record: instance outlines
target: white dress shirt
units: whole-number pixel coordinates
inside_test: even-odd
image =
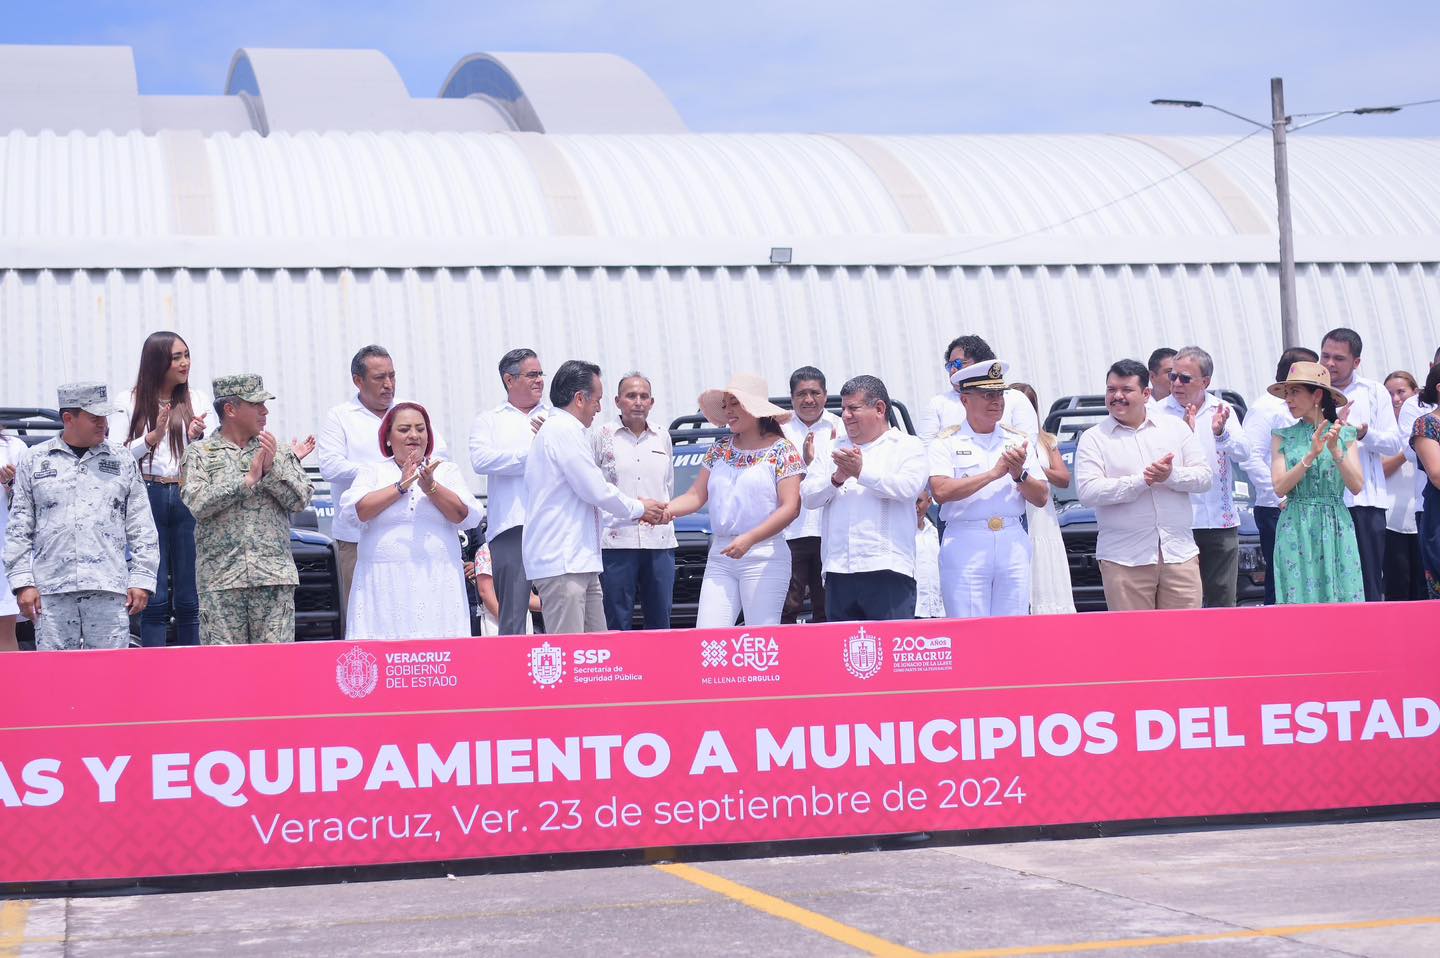
[[[1238,528],[1240,520],[1234,501],[1235,476],[1230,463],[1245,468],[1249,458],[1249,451],[1238,415],[1230,404],[1207,392],[1203,406],[1196,413],[1193,433],[1213,474],[1213,481],[1207,492],[1192,494],[1192,527],[1198,529],[1219,529]],[[1151,414],[1170,416],[1184,422],[1186,409],[1173,393]],[[1231,411],[1219,437],[1215,437],[1211,423],[1216,412],[1223,405]]]
[[[1254,498],[1253,506],[1279,508],[1282,502],[1274,490],[1272,479],[1272,447],[1273,431],[1294,425],[1297,420],[1289,414],[1287,403],[1267,391],[1258,396],[1248,406],[1242,429],[1249,455],[1244,468],[1250,480]]]
[[[916,531],[915,542],[915,576],[917,591],[916,618],[945,618],[945,612],[940,584],[939,560],[940,544],[938,530],[927,517]]]
[[[648,498],[664,503],[674,498],[673,452],[669,432],[656,430],[647,423],[644,432],[638,436],[617,420],[602,425],[592,433],[596,459],[606,480],[628,495],[638,498]],[[653,525],[606,514],[601,547],[620,549],[674,549],[677,543],[673,524]]]
[[[1112,415],[1082,433],[1074,458],[1079,502],[1095,510],[1098,528],[1096,558],[1131,567],[1184,562],[1198,554],[1192,531],[1191,494],[1207,491],[1214,479],[1197,438],[1183,422],[1147,409],[1147,418],[1136,430],[1121,424]],[[1173,455],[1171,476],[1162,484],[1148,485],[1143,477],[1144,469],[1167,454]]]
[[[959,394],[953,388],[931,398],[916,424],[916,434],[927,446],[945,429],[962,424],[966,421],[966,414]],[[1039,432],[1040,423],[1035,408],[1027,397],[1017,391],[1006,389],[1004,396],[1004,410],[1000,422],[1019,432],[1033,444]]]
[[[487,478],[487,543],[508,529],[526,525],[525,468],[535,434],[530,425],[531,418],[550,416],[550,408],[543,402],[528,413],[522,412],[507,401],[494,409],[478,413],[472,424],[469,440],[470,463],[476,473]],[[587,451],[591,445],[586,437],[584,447]]]
[[[847,478],[839,488],[832,482],[836,469],[833,457],[816,455],[801,485],[802,504],[822,514],[822,566],[824,573],[847,574],[892,570],[913,578],[915,574],[915,503],[928,478],[925,448],[919,439],[892,428],[871,442],[857,446],[845,435],[835,443],[834,450],[858,448],[864,457],[859,478]]]
[[[1367,426],[1366,434],[1359,442],[1359,457],[1365,483],[1360,493],[1354,495],[1347,489],[1344,494],[1346,506],[1376,507],[1388,510],[1392,502],[1383,468],[1383,458],[1403,452],[1403,446],[1391,398],[1382,384],[1354,375],[1349,385],[1341,390],[1351,403],[1339,410],[1348,424],[1355,427]]]
[[[164,437],[152,453],[143,433],[128,445],[139,464],[142,475],[169,478],[179,478],[181,461],[176,458],[171,448],[168,435]],[[207,394],[192,386],[189,390],[192,415],[197,417],[207,413],[207,431],[217,425],[211,399]],[[193,441],[189,439],[187,422],[185,429],[181,455],[183,460],[183,449]],[[122,439],[128,434],[129,424],[127,415],[124,431],[117,437]],[[131,396],[132,408],[135,401],[133,390]]]
[[[929,446],[927,469],[929,475],[956,478],[971,477],[993,468],[1006,450],[1028,443],[1024,470],[1033,476],[1044,476],[1038,454],[1038,444],[1019,432],[998,423],[990,434],[975,433],[967,419],[953,432],[938,439]],[[990,482],[966,498],[941,504],[941,518],[945,523],[993,518],[1018,518],[1025,515],[1025,502],[1018,483],[1008,473]]]
[[[814,460],[829,456],[834,442],[845,435],[842,419],[825,409],[815,423],[806,426],[796,414],[786,423],[782,425],[782,432],[801,453],[803,461],[803,448],[807,435],[815,434],[812,451]],[[803,505],[798,517],[784,530],[784,539],[789,540],[805,537],[818,537],[822,535],[822,509],[807,507]]]
[[[1428,478],[1424,470],[1419,467],[1418,460],[1410,439],[1413,432],[1415,422],[1422,416],[1432,411],[1435,407],[1421,402],[1417,394],[1406,400],[1402,406],[1398,416],[1398,430],[1402,440],[1402,450],[1408,463],[1414,467],[1414,486],[1413,511],[1417,513],[1423,509],[1423,491],[1428,482]]]
[[[644,513],[644,505],[607,482],[595,460],[591,441],[582,422],[561,408],[553,411],[533,439],[520,480],[524,493],[524,526],[523,553],[526,576],[532,581],[565,574],[601,572],[603,568],[601,553],[601,512],[638,520]]]
[[[381,450],[379,432],[383,418],[364,405],[358,393],[350,399],[330,409],[317,436],[316,453],[320,473],[330,486],[334,514],[330,535],[338,541],[359,543],[362,529],[353,513],[347,515],[340,509],[340,502],[355,480],[363,466],[381,464],[387,458]],[[448,458],[442,438],[436,433],[431,457],[437,459]]]

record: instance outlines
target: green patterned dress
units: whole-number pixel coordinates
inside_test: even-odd
[[[1277,604],[1309,604],[1365,601],[1360,558],[1352,519],[1344,502],[1345,487],[1339,468],[1328,449],[1324,449],[1298,484],[1289,494],[1278,522],[1274,555]],[[1302,422],[1273,432],[1281,438],[1281,450],[1287,469],[1293,467],[1310,452],[1315,426]],[[1356,440],[1356,428],[1343,425],[1338,441],[1343,454]]]

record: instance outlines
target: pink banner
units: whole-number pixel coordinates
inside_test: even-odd
[[[783,627],[740,630],[6,655],[0,673],[0,882],[117,878],[1063,823],[1440,802],[1440,655],[1434,603]]]

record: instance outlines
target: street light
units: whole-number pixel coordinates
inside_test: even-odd
[[[1346,114],[1361,115],[1390,114],[1399,112],[1400,106],[1365,107],[1329,112],[1295,125],[1285,113],[1283,98],[1283,79],[1271,78],[1272,119],[1269,125],[1215,105],[1196,100],[1156,99],[1150,101],[1152,105],[1188,108],[1209,108],[1272,133],[1276,185],[1280,264],[1279,269],[1281,304],[1281,349],[1300,344],[1295,289],[1295,271],[1286,137],[1288,133]]]

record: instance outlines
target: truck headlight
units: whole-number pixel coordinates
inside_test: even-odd
[[[1243,573],[1249,575],[1255,582],[1264,582],[1266,570],[1261,545],[1257,543],[1241,543],[1239,547],[1239,570]]]

